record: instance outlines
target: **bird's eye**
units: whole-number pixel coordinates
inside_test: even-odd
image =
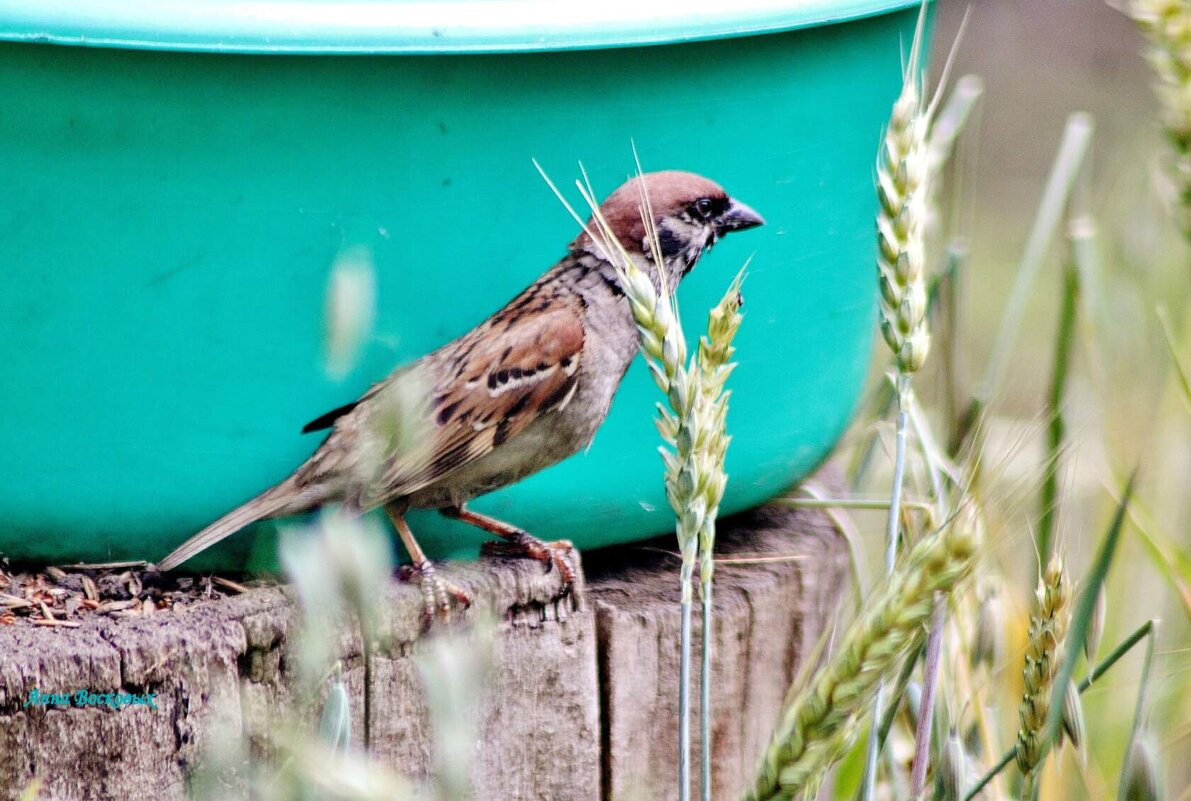
[[[701,198],[694,205],[694,211],[701,219],[706,220],[712,216],[713,212],[713,202],[708,198]]]

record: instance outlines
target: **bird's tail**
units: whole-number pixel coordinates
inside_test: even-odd
[[[294,501],[295,493],[291,478],[273,487],[215,521],[187,540],[157,564],[158,569],[169,572],[194,556],[250,524],[278,514]]]

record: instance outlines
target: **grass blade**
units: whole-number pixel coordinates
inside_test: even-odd
[[[1117,646],[1107,657],[1097,664],[1077,686],[1077,690],[1082,693],[1086,690],[1100,677],[1110,669],[1141,640],[1152,635],[1156,623],[1152,619],[1143,624]]]
[[[1131,511],[1130,518],[1144,548],[1152,563],[1165,578],[1175,591],[1185,615],[1191,621],[1191,571],[1186,570],[1186,556],[1179,553],[1178,548],[1168,539],[1159,541],[1159,535],[1152,531],[1139,520]],[[1176,554],[1173,559],[1167,554],[1172,550]]]
[[[1000,382],[1012,344],[1024,314],[1026,302],[1064,215],[1069,196],[1079,174],[1092,137],[1093,121],[1090,115],[1080,112],[1071,115],[1068,119],[1063,139],[1035,218],[1035,222],[1017,270],[1016,277],[977,396],[987,402]]]
[[[1053,686],[1049,711],[1042,741],[1043,756],[1057,736],[1061,724],[1063,697],[1067,684],[1071,681],[1092,618],[1098,595],[1112,563],[1124,524],[1128,507],[1136,484],[1136,470],[1129,478],[1123,494],[1074,610],[1066,643],[1066,652]]]
[[[1075,326],[1079,297],[1079,272],[1070,261],[1064,270],[1064,286],[1047,409],[1048,429],[1048,447],[1040,496],[1040,520],[1037,541],[1040,562],[1044,564],[1049,558],[1058,509],[1058,478],[1066,427],[1063,401],[1070,372],[1071,358],[1075,336]]]
[[[894,686],[893,698],[903,698],[906,694],[919,658],[919,654],[911,655],[905,662]],[[879,748],[883,749],[892,728],[897,719],[898,707],[894,707],[886,711],[884,718],[881,720],[878,735]]]
[[[939,333],[941,395],[945,417],[945,430],[949,442],[958,428],[958,422],[964,412],[961,397],[961,375],[960,348],[961,314],[960,310],[961,280],[970,257],[967,244],[956,238],[948,247],[943,270],[933,278],[928,296],[928,314],[934,314],[937,318],[935,326]]]
[[[1184,397],[1189,409],[1191,409],[1191,367],[1185,365],[1180,355],[1179,350],[1169,323],[1165,308],[1160,306],[1156,310],[1170,354]]]
[[[963,130],[974,107],[984,93],[983,79],[976,75],[964,75],[958,80],[945,105],[939,110],[932,125],[928,143],[928,156],[932,164],[936,169],[949,160],[956,141]]]
[[[1149,681],[1151,673],[1155,637],[1148,637],[1140,680],[1134,716],[1125,765],[1121,773],[1118,797],[1121,801],[1129,801],[1133,796],[1130,785],[1132,772],[1129,768],[1128,762],[1137,756],[1134,752],[1137,748],[1142,747],[1141,739],[1144,723]],[[1151,797],[1155,797],[1159,794],[1155,791]]]

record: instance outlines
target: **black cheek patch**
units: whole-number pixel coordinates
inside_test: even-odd
[[[663,259],[670,259],[677,255],[685,249],[685,242],[678,236],[670,230],[663,226],[658,231],[659,247]]]
[[[624,291],[623,290],[617,281],[601,272],[599,276],[611,294],[615,297],[620,297],[624,295]]]

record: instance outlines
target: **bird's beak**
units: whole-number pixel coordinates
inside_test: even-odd
[[[717,233],[721,235],[730,232],[738,231],[764,225],[765,221],[758,213],[748,206],[733,199],[726,211],[717,218],[716,225]]]

